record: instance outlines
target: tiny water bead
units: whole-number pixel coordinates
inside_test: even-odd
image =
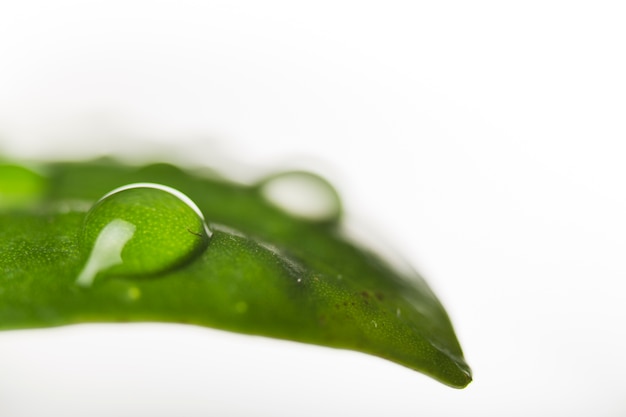
[[[76,282],[82,286],[90,286],[97,275],[105,270],[108,275],[131,276],[139,276],[152,275],[172,269],[187,262],[206,248],[210,234],[201,212],[189,198],[175,189],[157,184],[139,183],[125,186],[112,191],[100,199],[86,215],[81,238],[84,251],[89,254],[85,265]]]
[[[339,219],[341,212],[341,203],[338,193],[330,183],[318,175],[304,171],[293,171],[278,174],[268,177],[260,183],[260,191],[263,197],[273,205],[290,214],[299,218],[312,221],[331,221]]]

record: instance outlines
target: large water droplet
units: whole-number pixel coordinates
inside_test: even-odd
[[[341,213],[341,203],[338,194],[329,182],[317,175],[302,171],[295,171],[278,174],[270,177],[260,183],[260,190],[263,197],[273,205],[294,216],[313,221],[328,221],[337,220]]]
[[[210,233],[199,209],[187,196],[172,188],[156,184],[140,183],[122,187],[111,192],[98,201],[87,214],[83,228],[82,243],[89,256],[86,263],[77,280],[77,285],[90,286],[97,274],[104,271],[112,275],[150,275],[166,271],[181,265],[193,258],[206,247]]]

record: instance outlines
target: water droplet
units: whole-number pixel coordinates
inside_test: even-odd
[[[313,221],[328,221],[337,220],[341,213],[341,204],[338,194],[329,182],[317,175],[302,171],[296,171],[278,174],[270,177],[260,183],[260,190],[263,197],[273,205],[294,216]]]
[[[45,182],[44,178],[39,174],[25,167],[11,164],[0,164],[0,208],[12,208],[28,206],[40,198],[44,192]]]
[[[89,251],[89,257],[77,280],[77,284],[90,287],[97,274],[104,271],[112,275],[149,275],[163,272],[184,264],[206,248],[210,234],[200,211],[188,197],[178,191],[158,184],[140,183],[122,187],[109,193],[97,202],[86,215],[82,236],[82,243],[85,251]]]
[[[127,294],[128,298],[132,301],[135,301],[142,297],[141,296],[141,291],[139,288],[135,287],[131,287],[127,290]]]

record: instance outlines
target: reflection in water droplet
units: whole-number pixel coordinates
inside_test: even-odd
[[[104,227],[98,236],[90,256],[84,268],[77,279],[76,284],[83,286],[90,286],[98,272],[122,263],[121,253],[128,240],[130,240],[135,232],[136,228],[133,224],[120,219],[115,219]]]
[[[8,208],[23,207],[35,202],[43,193],[45,185],[45,181],[43,177],[37,173],[31,170],[21,166],[9,164],[0,164],[0,208]]]
[[[143,183],[130,185],[115,190],[106,195],[91,208],[86,217],[83,229],[82,242],[84,250],[90,252],[87,262],[77,281],[78,285],[89,286],[99,272],[105,271],[109,274],[122,275],[148,275],[166,271],[187,262],[206,248],[210,234],[200,211],[188,197],[176,190],[161,185]]]
[[[291,215],[314,221],[329,221],[339,219],[341,212],[341,203],[337,192],[326,180],[314,174],[301,171],[295,171],[280,174],[270,177],[261,183],[261,194],[271,203]]]

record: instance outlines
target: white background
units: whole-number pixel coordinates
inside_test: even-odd
[[[156,325],[97,325],[48,330],[9,332],[0,335],[0,416],[207,416],[416,416],[626,416],[625,308],[626,250],[626,12],[619,2],[549,1],[504,2],[230,1],[130,1],[0,1],[0,152],[14,157],[55,159],[107,153],[145,160],[160,158],[216,167],[244,179],[274,167],[315,168],[338,186],[348,212],[370,236],[380,236],[420,270],[448,308],[476,380],[461,392],[384,360],[356,353],[191,327]]]

